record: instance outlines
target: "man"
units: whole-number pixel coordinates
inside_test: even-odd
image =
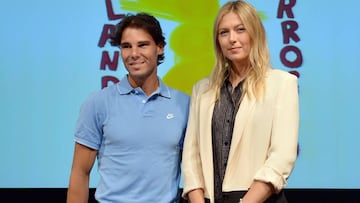
[[[82,105],[75,133],[75,148],[67,199],[67,203],[84,203],[88,201],[89,181],[89,175],[96,157],[98,161],[98,172],[100,176],[100,182],[96,190],[95,197],[100,203],[171,203],[179,201],[178,190],[180,175],[180,155],[186,127],[188,115],[189,96],[181,92],[164,85],[157,75],[157,67],[164,59],[164,47],[166,43],[159,23],[154,17],[144,13],[133,15],[127,15],[118,23],[111,39],[111,45],[120,47],[122,60],[128,73],[119,83],[91,94],[87,100]]]

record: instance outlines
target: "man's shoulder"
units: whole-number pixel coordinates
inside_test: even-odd
[[[174,96],[186,99],[187,98],[191,97],[190,96],[181,90],[171,87],[167,85],[165,85],[168,89],[169,90],[171,95]]]
[[[92,102],[96,102],[94,103],[105,101],[108,97],[112,97],[113,95],[117,93],[117,91],[116,84],[109,86],[101,89],[95,90],[90,93],[89,94],[86,100],[87,102],[91,101]]]

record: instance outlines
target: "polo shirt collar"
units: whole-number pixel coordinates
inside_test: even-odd
[[[130,84],[128,80],[128,75],[125,75],[119,82],[117,85],[118,92],[122,95],[130,94],[135,88],[133,88]],[[160,96],[171,99],[171,95],[169,87],[166,86],[158,76],[159,84],[159,88],[151,95],[157,94]]]

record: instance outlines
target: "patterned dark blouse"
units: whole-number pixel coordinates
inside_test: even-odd
[[[228,79],[226,79],[220,91],[220,98],[215,104],[212,119],[212,137],[214,177],[214,190],[215,200],[222,200],[222,184],[224,177],[228,159],[233,131],[235,118],[240,105],[239,104],[242,92],[242,82],[233,89],[232,85]]]

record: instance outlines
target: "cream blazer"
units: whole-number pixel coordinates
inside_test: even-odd
[[[274,69],[270,69],[266,77],[266,94],[260,101],[250,100],[246,95],[243,99],[236,116],[228,162],[223,183],[223,191],[247,190],[255,179],[272,184],[278,193],[286,184],[286,181],[292,170],[297,156],[299,117],[298,86],[297,77],[284,71]],[[182,167],[184,182],[183,198],[186,198],[187,193],[194,189],[203,188],[205,197],[214,202],[213,166],[211,128],[211,123],[215,100],[215,91],[208,89],[209,79],[203,79],[193,87],[188,124],[184,143]]]

